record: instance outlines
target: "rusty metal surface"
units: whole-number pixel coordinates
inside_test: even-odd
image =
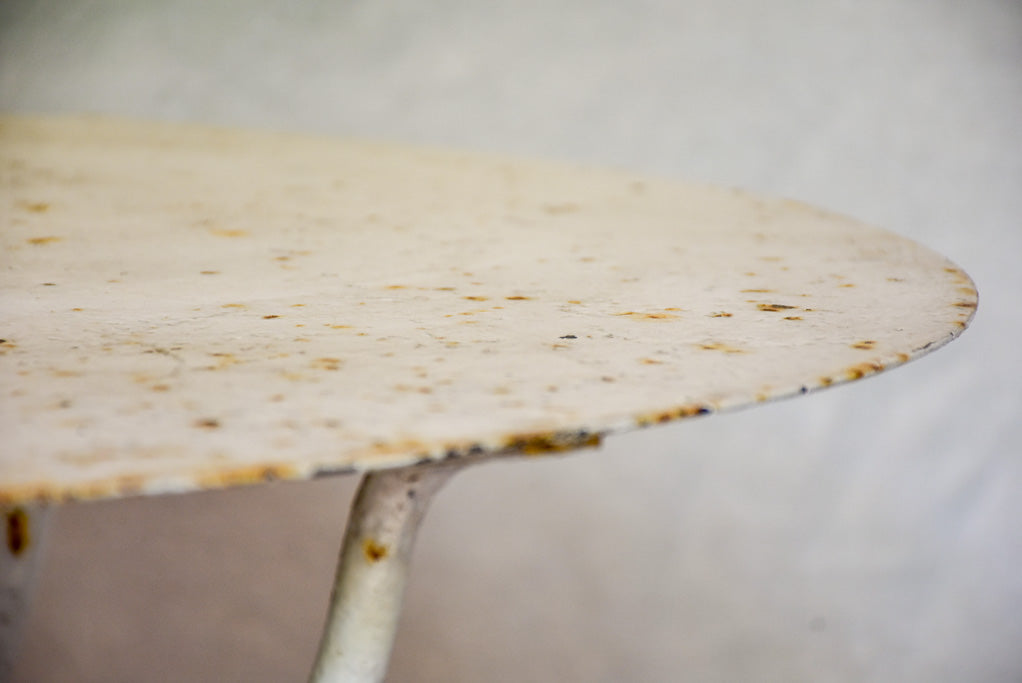
[[[941,256],[902,237],[800,203],[599,170],[286,135],[78,118],[41,120],[9,118],[0,127],[3,268],[0,272],[0,502],[84,499],[213,488],[257,481],[391,467],[427,460],[493,452],[540,453],[594,445],[610,433],[794,395],[871,375],[933,350],[959,335],[973,315],[978,297],[969,276]]]

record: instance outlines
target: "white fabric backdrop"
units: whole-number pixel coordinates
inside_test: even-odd
[[[612,439],[601,451],[534,462],[489,464],[464,473],[440,496],[424,528],[390,677],[392,681],[1022,681],[1022,352],[1022,274],[1022,5],[1012,0],[725,1],[416,2],[403,0],[274,3],[8,0],[0,5],[0,109],[24,112],[88,111],[380,138],[584,161],[737,186],[810,201],[907,234],[950,256],[976,279],[982,302],[972,329],[947,349],[893,373],[811,397]],[[314,654],[345,510],[355,481],[337,479],[217,493],[72,506],[58,511],[17,681],[303,681]]]

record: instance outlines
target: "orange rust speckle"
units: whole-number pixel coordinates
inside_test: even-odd
[[[783,318],[784,320],[793,321],[799,321],[804,319],[800,316],[787,316]]]
[[[34,213],[43,213],[47,211],[52,207],[48,202],[36,202],[22,201],[18,203],[19,207],[26,211]]]
[[[647,358],[643,358],[639,359],[640,363],[648,365],[655,365],[664,364],[663,362],[655,359]]]
[[[877,343],[875,340],[864,340],[855,343],[851,345],[851,349],[852,348],[863,350],[870,350],[874,349]]]
[[[272,315],[265,315],[264,314],[263,319],[274,319],[279,318],[282,316],[274,314],[270,314]]]
[[[204,270],[199,272],[202,275],[215,275],[220,273],[220,271],[212,270]]]
[[[859,379],[867,375],[879,372],[883,370],[884,366],[877,362],[866,362],[850,367],[845,371],[845,375],[850,379]]]
[[[64,378],[77,377],[81,375],[81,373],[76,371],[59,369],[56,369],[52,371],[53,376],[58,377]]]
[[[785,310],[789,310],[795,308],[794,306],[772,303],[768,304],[764,303],[761,303],[756,306],[760,311],[771,312],[777,312]]]
[[[389,553],[389,548],[385,545],[378,542],[372,538],[367,538],[363,540],[362,547],[363,553],[367,561],[374,563],[378,562],[386,558]]]
[[[600,434],[579,433],[575,434],[562,434],[551,432],[540,432],[520,435],[509,438],[503,445],[503,449],[519,452],[526,455],[539,455],[569,451],[584,448],[599,447],[603,441]]]
[[[576,305],[580,305],[583,303],[579,300],[568,300],[567,303],[569,304]]]
[[[400,284],[397,284],[393,285],[389,285],[385,287],[386,289],[391,290],[399,290],[406,289],[409,287],[406,285]]]
[[[346,325],[336,324],[338,325],[325,324],[328,326],[332,329],[351,329],[354,327],[350,325]]]
[[[22,554],[29,546],[31,542],[31,538],[29,524],[29,518],[24,509],[18,507],[11,510],[6,513],[6,531],[7,549],[12,555],[16,557]]]
[[[753,288],[749,289],[745,289],[739,290],[743,293],[769,293],[773,291],[773,290],[766,288]]]
[[[34,245],[44,245],[58,242],[62,241],[63,237],[53,236],[44,236],[40,237],[29,238],[25,241],[29,244]]]
[[[243,485],[297,478],[298,472],[292,467],[278,464],[274,465],[256,465],[243,467],[223,472],[208,472],[197,477],[198,488],[221,488],[239,485]]]
[[[340,358],[326,357],[322,357],[314,360],[310,363],[313,367],[329,371],[338,371],[343,362]]]
[[[709,342],[697,345],[703,350],[718,351],[730,354],[738,354],[747,353],[746,350],[719,342]]]
[[[303,303],[294,303],[296,304],[292,304],[291,307],[303,307],[306,305]]]
[[[678,319],[678,316],[668,313],[644,313],[632,311],[625,312],[613,314],[620,317],[629,317],[644,320],[671,320]]]
[[[897,356],[900,362],[907,362],[911,359],[910,358],[909,354],[905,353],[899,353]]]
[[[240,229],[210,229],[211,234],[221,237],[234,238],[243,237],[248,235],[248,231]]]
[[[157,392],[165,392],[169,391],[171,387],[166,384],[157,384],[150,387],[152,391]]]
[[[888,276],[887,281],[892,282],[905,282],[904,278],[894,277],[889,277]]]
[[[508,296],[504,298],[507,300],[516,301],[531,300],[532,297],[517,295],[512,296]]]
[[[247,305],[242,303],[228,303],[221,306],[223,308],[247,308]]]
[[[436,291],[446,291],[448,292],[452,291],[456,291],[456,287],[437,287],[433,289]]]
[[[844,288],[852,288],[856,287],[856,285],[851,283],[847,283],[839,285],[839,287]]]
[[[977,303],[974,301],[959,301],[954,304],[955,307],[970,309],[977,308]]]
[[[470,295],[472,296],[466,296],[462,298],[473,301],[486,301],[490,298],[486,296],[474,295]]]
[[[636,420],[637,425],[641,427],[649,426],[655,424],[661,424],[696,416],[704,415],[710,413],[710,409],[705,406],[697,404],[690,404],[671,410],[640,416]]]
[[[197,428],[210,429],[216,429],[221,426],[219,420],[212,418],[204,418],[196,420],[192,425]]]
[[[830,377],[826,376],[820,378],[820,384],[823,386],[828,386],[832,384],[834,380]]]
[[[571,203],[562,203],[558,204],[548,204],[543,207],[547,214],[556,215],[577,212],[580,208],[577,204]]]
[[[76,312],[80,312],[84,309],[77,307],[70,309],[71,311]]]
[[[727,312],[722,311],[711,314],[709,317],[719,318],[732,317],[734,314]]]

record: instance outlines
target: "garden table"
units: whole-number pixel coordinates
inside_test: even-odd
[[[452,473],[469,464],[500,456],[537,456],[598,446],[607,435],[798,395],[877,374],[936,349],[961,334],[975,311],[978,296],[969,276],[945,258],[905,238],[795,201],[764,198],[738,190],[634,176],[630,173],[376,143],[82,116],[4,118],[0,127],[3,223],[0,280],[0,494],[8,538],[0,572],[0,666],[10,665],[48,507],[77,501],[166,494],[357,472],[364,476],[349,522],[313,681],[381,681],[389,657],[415,532],[431,496]]]

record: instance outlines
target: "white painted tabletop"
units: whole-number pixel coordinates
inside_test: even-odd
[[[544,453],[594,445],[611,433],[791,396],[872,375],[934,350],[962,332],[974,313],[978,296],[969,277],[947,259],[905,238],[797,202],[762,198],[734,190],[631,176],[625,173],[441,151],[278,134],[87,118],[4,118],[0,124],[0,249],[0,502],[75,500],[215,488],[270,479],[292,479],[488,453]]]

